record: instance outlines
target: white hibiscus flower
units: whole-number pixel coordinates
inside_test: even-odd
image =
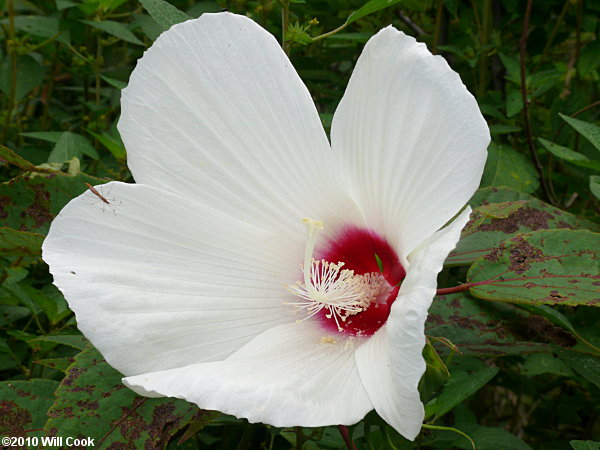
[[[273,36],[246,17],[220,12],[182,23],[162,34],[138,63],[123,94],[119,128],[128,152],[128,163],[137,184],[110,183],[110,197],[117,200],[108,209],[92,203],[88,192],[69,203],[54,221],[43,247],[43,256],[77,318],[78,326],[111,364],[126,376],[123,383],[142,395],[179,397],[205,408],[280,427],[354,424],[372,409],[410,440],[419,433],[424,414],[417,387],[423,372],[424,323],[436,288],[436,277],[468,218],[469,207],[444,229],[439,229],[457,214],[479,185],[490,135],[474,99],[442,57],[430,55],[425,46],[390,26],[378,32],[366,45],[334,117],[329,142],[308,91]]]

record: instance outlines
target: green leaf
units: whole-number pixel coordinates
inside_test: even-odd
[[[36,338],[37,341],[50,342],[54,343],[68,346],[79,350],[83,350],[87,348],[88,344],[87,339],[83,336],[79,334],[73,334],[53,335],[49,334]]]
[[[64,298],[58,289],[53,286],[47,288],[43,290],[34,288],[24,282],[23,283],[5,282],[4,287],[20,300],[22,304],[30,308],[32,313],[36,314],[41,310],[48,318],[52,325],[56,324],[71,313]]]
[[[57,381],[42,379],[34,379],[27,381],[0,381],[0,398],[2,403],[0,418],[0,436],[44,436],[42,431],[30,432],[26,431],[42,428],[47,418],[46,414],[54,399],[53,393],[58,385]]]
[[[497,124],[493,124],[489,126],[491,135],[495,135],[515,133],[521,131],[522,128],[518,126],[511,125]]]
[[[180,445],[189,439],[193,437],[207,425],[212,421],[218,417],[220,413],[216,411],[202,410],[198,410],[185,431],[177,443]]]
[[[194,2],[190,7],[186,9],[187,14],[193,17],[198,17],[205,13],[218,13],[223,11],[223,7],[215,0],[200,0]]]
[[[59,11],[79,5],[79,4],[80,3],[69,0],[55,0],[56,6],[58,11]]]
[[[34,232],[45,235],[53,218],[70,200],[87,190],[85,183],[95,185],[104,183],[106,180],[95,178],[82,173],[75,176],[68,175],[61,172],[57,172],[49,175],[39,174],[32,176],[18,176],[10,181],[0,184],[0,207],[2,208],[4,225],[17,230]]]
[[[164,30],[152,17],[144,13],[134,14],[134,19],[132,22],[132,26],[141,28],[141,30],[146,36],[151,41],[155,41],[158,37]]]
[[[507,93],[506,100],[506,114],[508,118],[512,117],[518,113],[523,109],[522,93],[516,90],[512,90]]]
[[[66,372],[68,368],[72,363],[72,358],[48,358],[46,359],[42,359],[34,361],[34,363],[59,371]]]
[[[569,442],[573,450],[600,450],[600,442],[593,441],[573,440]]]
[[[589,141],[591,142],[596,149],[600,150],[600,126],[596,125],[592,123],[572,118],[566,115],[559,113],[560,117],[564,120]]]
[[[497,249],[478,259],[469,269],[467,278],[470,283],[479,284],[470,288],[471,294],[481,299],[518,303],[576,305],[584,304],[592,306],[600,306],[600,261],[597,254],[600,249],[600,234],[582,230],[541,230],[515,236],[502,243]]]
[[[582,154],[569,149],[542,138],[538,138],[539,142],[552,154],[559,158],[579,166],[595,169],[600,171],[600,161],[591,160]]]
[[[463,371],[454,371],[451,376],[449,381],[444,387],[441,394],[435,399],[429,402],[425,408],[425,419],[432,417],[434,421],[450,411],[459,404],[472,395],[490,381],[498,372],[499,368],[488,368],[474,373]]]
[[[42,83],[44,76],[44,70],[35,59],[28,55],[22,55],[17,57],[16,100],[18,101],[24,98],[29,92]],[[0,90],[8,96],[11,90],[12,68],[10,59],[7,55],[0,64]]]
[[[49,39],[54,37],[61,32],[60,27],[60,19],[53,17],[30,15],[22,15],[14,18],[14,24],[16,29],[23,31],[32,35]],[[69,30],[64,30],[56,39],[61,42],[68,44],[70,41]],[[0,23],[8,24],[8,18],[1,20]]]
[[[59,21],[57,18],[44,16],[36,16],[32,15],[26,16],[22,15],[14,18],[14,22],[15,28],[33,35],[49,38],[53,36],[59,32]],[[8,19],[3,19],[1,23],[8,23]]]
[[[140,0],[141,3],[155,21],[161,26],[163,30],[167,30],[176,24],[193,18],[192,17],[163,0]]]
[[[20,133],[20,135],[31,138],[38,139],[54,143],[57,143],[60,139],[64,132],[60,131],[40,131],[38,132],[28,132]]]
[[[11,348],[8,344],[6,340],[0,337],[0,371],[3,371],[17,368],[19,365],[20,359],[14,355],[14,353]],[[3,310],[6,308],[4,306],[0,311],[0,324],[5,325],[2,322],[2,317],[4,314]]]
[[[531,447],[518,437],[507,431],[501,428],[489,427],[483,427],[479,426],[475,428],[467,427],[463,429],[474,441],[477,450],[531,450]],[[470,443],[466,438],[462,437],[453,442],[452,448],[469,449],[473,449]]]
[[[450,376],[450,374],[446,365],[434,346],[428,338],[422,353],[426,364],[426,370],[419,385],[422,400],[431,399],[448,380]]]
[[[137,38],[126,26],[121,23],[113,21],[107,20],[100,21],[82,20],[80,21],[105,32],[122,40],[138,45],[144,45],[144,43]]]
[[[4,256],[31,257],[38,259],[41,255],[41,246],[44,239],[43,235],[36,233],[15,230],[11,228],[4,227],[0,227],[0,253]]]
[[[297,22],[296,23],[290,24],[286,33],[285,37],[285,41],[300,45],[306,45],[311,43],[312,39],[307,32],[308,26],[302,25]]]
[[[507,74],[507,79],[508,79],[520,85],[520,67],[519,62],[516,58],[510,57],[500,51],[498,55],[503,65],[505,66]]]
[[[383,9],[397,4],[403,2],[403,0],[370,0],[360,8],[350,14],[346,20],[345,25],[348,25],[366,16]]]
[[[475,261],[478,257],[490,253],[509,237],[522,233],[544,229],[570,228],[571,229],[586,228],[596,231],[600,231],[600,226],[593,222],[582,219],[572,214],[554,207],[532,196],[507,188],[488,187],[478,190],[474,197],[469,202],[474,208],[471,219],[462,232],[460,241],[445,261],[446,266],[468,265]],[[518,206],[505,217],[494,217],[489,212],[491,207],[501,212],[501,207],[511,208],[513,206]]]
[[[118,89],[124,89],[127,85],[127,83],[120,80],[119,80],[102,75],[100,77],[110,85]]]
[[[69,161],[73,158],[81,158],[81,155],[84,154],[94,159],[98,159],[99,155],[88,139],[81,135],[67,131],[68,132],[63,132],[53,149],[48,158],[48,163],[57,163],[61,164]]]
[[[600,64],[600,58],[597,57],[600,53],[600,40],[595,40],[586,44],[584,48],[579,57],[577,61],[577,66],[578,70],[582,76],[586,76],[592,73]]]
[[[554,308],[552,308],[546,305],[542,305],[522,304],[520,308],[524,309],[534,314],[540,315],[550,321],[550,322],[567,330],[576,335],[576,330],[569,320],[561,313]]]
[[[511,201],[507,202],[486,204],[476,208],[476,209],[484,218],[488,217],[498,219],[503,219],[507,218],[512,215],[521,208],[527,205],[528,202],[525,200],[519,200],[515,201]]]
[[[482,187],[489,186],[505,186],[513,188],[523,192],[530,193],[536,190],[539,185],[538,176],[536,170],[526,157],[511,148],[496,144],[492,142],[488,150],[488,157],[481,184]]]
[[[3,305],[0,309],[0,326],[4,326],[12,323],[20,319],[31,315],[31,311],[29,308],[21,306]]]
[[[21,169],[26,171],[46,173],[52,173],[56,171],[49,169],[36,166],[10,149],[0,144],[0,163],[7,164],[11,164]]]
[[[596,198],[600,199],[600,176],[592,175],[594,176],[590,176],[590,180],[589,184],[591,192],[593,193]]]
[[[528,356],[525,360],[523,364],[521,373],[527,376],[533,376],[545,374],[552,374],[562,376],[572,376],[573,373],[569,367],[560,359],[549,353],[536,353]]]
[[[101,8],[102,8],[107,11],[112,11],[117,8],[124,3],[125,3],[126,0],[99,0]]]
[[[551,351],[551,347],[545,343],[527,341],[537,336],[523,334],[522,325],[530,326],[535,323],[538,329],[548,328],[546,320],[526,312],[512,305],[487,302],[482,302],[471,297],[465,292],[448,295],[436,296],[430,309],[426,325],[426,333],[436,345],[441,353],[449,353],[445,347],[436,343],[433,337],[444,337],[453,343],[463,355],[488,356],[497,356],[509,354],[521,354],[545,351]]]
[[[121,381],[122,375],[106,363],[101,355],[94,348],[88,348],[76,356],[74,362],[67,370],[66,376],[56,390],[56,400],[48,412],[49,417],[45,427],[47,433],[51,429],[57,436],[88,436],[103,444],[103,448],[164,448],[170,437],[180,430],[192,419],[198,408],[182,400],[161,398],[141,398],[123,385]],[[118,426],[121,422],[126,426]]]
[[[590,355],[568,350],[563,350],[558,352],[558,356],[570,367],[576,372],[599,388],[600,388],[600,358]]]
[[[29,309],[32,314],[36,315],[42,311],[40,307],[32,297],[27,293],[23,287],[27,285],[21,283],[8,281],[3,284],[3,287],[6,291],[11,293],[14,298],[18,299],[19,303],[23,305]],[[18,330],[13,331],[17,333],[22,333],[22,331]],[[28,336],[30,335],[26,333]]]
[[[103,133],[102,135],[96,133],[90,130],[87,131],[93,136],[109,150],[117,160],[124,160],[126,156],[126,150],[124,145],[122,141],[118,135],[114,137],[107,133]]]

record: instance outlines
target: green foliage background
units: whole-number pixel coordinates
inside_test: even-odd
[[[0,0],[0,87],[2,108],[0,119],[0,251],[0,435],[30,437],[51,436],[94,437],[97,448],[190,448],[337,449],[346,447],[337,429],[278,429],[206,411],[180,400],[142,398],[120,385],[120,377],[77,331],[75,319],[40,258],[40,247],[52,219],[67,202],[87,189],[85,183],[99,184],[112,179],[132,182],[126,163],[126,153],[115,126],[119,116],[119,96],[138,58],[162,31],[177,22],[224,9],[248,15],[284,41],[284,47],[314,97],[326,129],[365,41],[388,23],[426,43],[432,52],[444,55],[476,98],[491,128],[493,138],[481,188],[471,201],[474,213],[438,282],[441,288],[463,287],[441,291],[434,301],[426,331],[429,341],[424,353],[429,365],[420,387],[426,407],[426,425],[414,444],[405,440],[373,413],[349,430],[359,449],[459,448],[498,449],[600,449],[600,379],[600,273],[599,266],[600,170],[599,83],[600,77],[599,2],[591,0],[370,0],[221,1],[105,0]]]

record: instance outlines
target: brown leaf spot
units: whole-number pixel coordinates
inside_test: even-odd
[[[31,188],[34,192],[34,199],[32,204],[21,213],[21,217],[28,217],[33,220],[36,228],[38,228],[53,220],[54,216],[49,212],[50,198],[50,193],[45,189],[43,185],[32,185]]]
[[[125,450],[128,448],[126,444],[121,442],[114,442],[109,446],[108,445],[107,450]]]
[[[522,274],[531,267],[531,263],[535,262],[543,255],[541,251],[530,244],[521,236],[518,236],[512,239],[513,245],[510,251],[509,259],[510,261],[509,269],[518,274]]]
[[[562,303],[569,300],[569,298],[568,297],[561,294],[558,291],[554,290],[550,291],[549,295],[543,299],[543,301],[556,304],[558,303]]]
[[[82,400],[77,402],[77,405],[82,409],[86,409],[95,410],[99,408],[99,405],[97,401],[84,401]]]
[[[25,429],[32,421],[31,413],[25,409],[21,408],[13,401],[0,401],[0,435],[11,436],[25,436]]]
[[[496,218],[491,220],[490,223],[484,224],[478,228],[482,231],[500,231],[509,234],[514,234],[523,226],[531,230],[548,229],[548,220],[553,219],[553,216],[547,212],[529,207],[524,207],[517,210],[505,218]]]
[[[562,221],[560,221],[556,223],[556,227],[558,228],[562,228],[573,229],[575,228],[570,224],[566,222]],[[561,214],[560,212],[559,214]]]
[[[497,248],[495,248],[490,252],[484,256],[484,260],[485,259],[492,262],[497,262],[501,253],[505,250],[505,246],[502,242]]]
[[[54,418],[59,417],[72,418],[76,416],[73,412],[73,407],[69,406],[61,409],[59,408],[55,408],[48,411],[48,416]]]
[[[95,386],[93,385],[89,385],[84,387],[80,386],[75,386],[69,389],[70,392],[85,392],[89,395],[91,395],[94,391],[95,390]]]
[[[429,314],[427,320],[429,325],[441,325],[445,324],[445,322],[442,316],[435,314]]]
[[[527,341],[533,341],[540,340],[543,342],[555,343],[562,346],[569,347],[576,345],[577,341],[570,333],[557,326],[554,325],[544,318],[536,315],[531,315],[528,317],[524,317],[511,324],[512,331],[518,336]]]
[[[62,384],[68,386],[73,384],[73,382],[86,370],[83,368],[74,367],[69,370],[69,371],[66,377],[63,379]]]
[[[457,315],[453,315],[449,317],[450,322],[456,325],[461,328],[473,330],[489,330],[486,324],[478,320],[467,317]]]
[[[12,200],[10,196],[1,195],[0,198],[0,219],[4,219],[8,217],[8,213],[5,209],[6,206],[12,204]]]

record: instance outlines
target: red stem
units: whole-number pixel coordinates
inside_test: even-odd
[[[469,283],[465,283],[458,286],[446,288],[437,289],[436,295],[444,295],[449,294],[466,291],[473,287],[481,285],[490,284],[494,282],[494,279],[488,279],[490,280],[485,280],[477,282]],[[503,281],[509,281],[508,279]]]
[[[437,295],[443,295],[455,293],[465,291],[469,289],[475,284],[471,283],[466,283],[461,285],[453,287],[437,289],[436,294]]]
[[[356,446],[352,440],[349,433],[348,427],[343,425],[338,425],[338,429],[348,449],[349,450],[357,450]]]

